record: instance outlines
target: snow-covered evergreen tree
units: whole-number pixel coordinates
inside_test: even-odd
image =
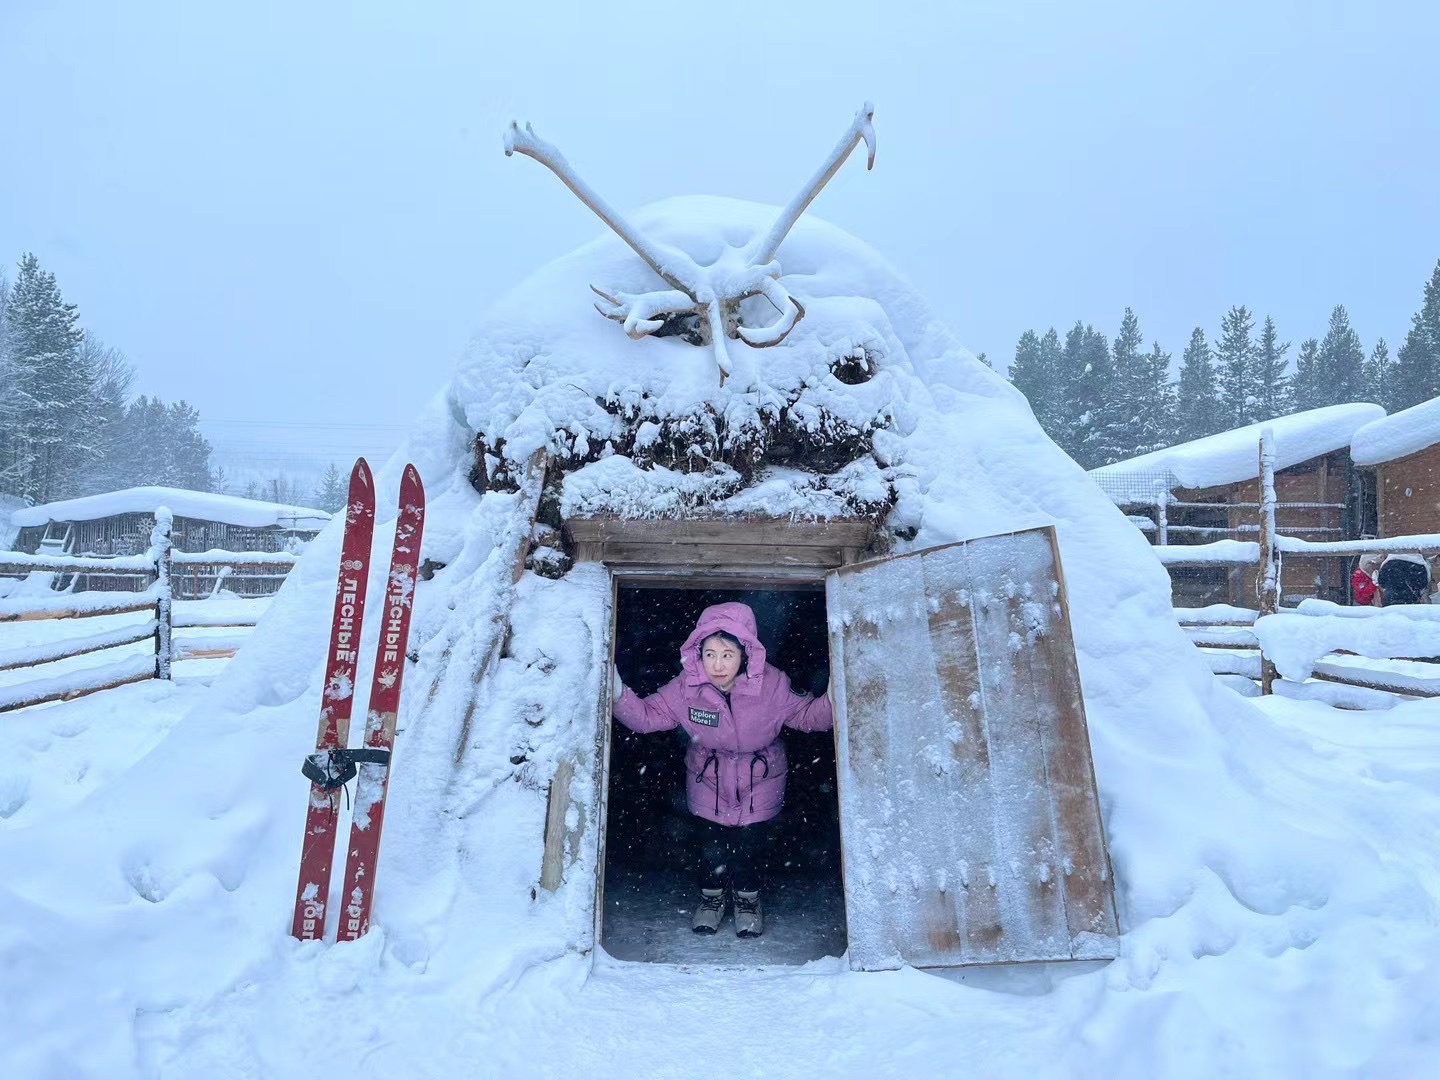
[[[334,513],[342,509],[345,505],[347,497],[347,482],[333,461],[328,467],[313,495],[313,506]]]
[[[1109,460],[1119,460],[1169,445],[1174,437],[1173,401],[1174,394],[1169,379],[1170,356],[1156,342],[1149,352],[1142,352],[1143,338],[1138,319],[1132,308],[1127,307],[1113,346],[1116,411],[1123,424],[1124,439],[1119,454]]]
[[[1117,398],[1115,368],[1107,337],[1091,325],[1078,322],[1066,337],[1063,366],[1065,377],[1061,382],[1066,394],[1068,442],[1061,444],[1079,464],[1088,469],[1128,457],[1127,419]]]
[[[1256,350],[1252,339],[1253,317],[1244,305],[1232,307],[1222,319],[1220,335],[1215,348],[1222,429],[1239,427],[1260,420],[1255,392],[1257,383],[1255,370]]]
[[[1161,348],[1159,342],[1153,342],[1151,350],[1141,358],[1144,372],[1142,392],[1135,404],[1132,454],[1142,454],[1174,444],[1177,440],[1176,387],[1170,380],[1171,354]]]
[[[1187,441],[1220,431],[1226,426],[1222,416],[1219,395],[1219,386],[1209,347],[1202,328],[1196,327],[1183,354],[1177,389],[1176,412],[1178,441]]]
[[[52,273],[42,270],[35,255],[27,253],[20,261],[19,270],[7,304],[6,317],[18,417],[10,468],[16,471],[20,496],[42,503],[71,494],[82,469],[93,455],[95,442],[94,375],[80,349],[84,337],[75,305],[65,303]]]
[[[1267,315],[1255,350],[1251,396],[1255,402],[1255,419],[1264,420],[1283,415],[1290,411],[1289,379],[1287,374],[1289,342],[1280,343],[1273,318]]]
[[[1411,327],[1397,354],[1393,378],[1392,410],[1406,408],[1440,395],[1440,260],[1424,288],[1421,308],[1413,315]]]
[[[1350,325],[1344,305],[1337,305],[1332,311],[1326,335],[1320,344],[1319,361],[1322,384],[1321,405],[1360,401],[1365,398],[1364,366],[1365,354],[1359,337]]]
[[[1387,343],[1382,337],[1377,342],[1364,366],[1365,400],[1380,404],[1389,411],[1394,411],[1394,363],[1390,357]]]
[[[1064,429],[1070,412],[1062,407],[1064,392],[1063,351],[1058,334],[1052,326],[1042,337],[1031,330],[1024,331],[1017,345],[1014,359],[1009,370],[1009,380],[1026,397],[1037,420],[1045,431],[1058,441],[1060,432]]]
[[[1297,357],[1296,370],[1291,386],[1291,403],[1294,410],[1302,411],[1318,407],[1327,403],[1323,379],[1324,375],[1320,358],[1320,341],[1312,337],[1302,343]]]

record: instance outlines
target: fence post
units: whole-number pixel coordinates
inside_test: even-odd
[[[1169,491],[1162,485],[1157,484],[1156,492],[1157,534],[1158,546],[1168,546],[1168,525],[1167,506]]]
[[[1280,578],[1280,556],[1276,540],[1274,467],[1275,459],[1273,430],[1267,426],[1262,432],[1259,447],[1260,518],[1259,523],[1259,562],[1255,587],[1259,608],[1259,617],[1275,613],[1278,609]],[[1271,695],[1276,671],[1273,663],[1261,650],[1261,688],[1264,695]]]
[[[157,595],[156,603],[155,670],[154,679],[170,680],[173,659],[172,638],[172,606],[171,561],[173,518],[169,508],[159,507],[156,512],[149,553],[155,564]]]

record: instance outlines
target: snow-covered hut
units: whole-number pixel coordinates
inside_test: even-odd
[[[1434,398],[1389,416],[1369,422],[1355,432],[1350,454],[1355,465],[1373,473],[1374,520],[1377,534],[1382,537],[1440,533],[1440,398]]]
[[[157,508],[168,507],[174,516],[173,541],[177,550],[195,552],[217,549],[236,552],[284,550],[291,539],[309,540],[324,527],[332,515],[322,510],[206,492],[160,486],[143,486],[15,509],[9,519],[18,532],[15,549],[34,554],[44,541],[65,553],[77,555],[128,555],[143,551],[148,544]]]
[[[1093,479],[1127,514],[1149,518],[1146,534],[1155,544],[1200,544],[1223,539],[1256,540],[1259,529],[1259,443],[1264,428],[1272,428],[1276,441],[1276,526],[1280,533],[1315,542],[1357,538],[1366,528],[1364,490],[1351,467],[1349,449],[1352,437],[1363,426],[1386,415],[1378,404],[1354,403],[1330,406],[1279,417],[1186,442],[1092,470]],[[1219,602],[1254,607],[1254,569],[1217,563],[1213,566],[1173,569],[1176,605],[1193,606]],[[1281,600],[1290,604],[1311,596],[1342,602],[1348,600],[1347,560],[1342,557],[1322,558],[1287,556],[1282,565]]]
[[[441,567],[419,585],[371,931],[354,943],[295,942],[288,935],[308,785],[295,767],[313,745],[340,545],[338,522],[315,539],[250,641],[188,717],[85,801],[23,830],[0,831],[0,978],[10,994],[0,1024],[9,1075],[300,1076],[317,1065],[345,1074],[604,1076],[714,1069],[754,1076],[819,1068],[839,1077],[966,1067],[987,1075],[1324,1074],[1350,1065],[1403,1076],[1431,1051],[1427,973],[1439,955],[1425,861],[1398,857],[1368,803],[1378,786],[1368,774],[1338,792],[1332,778],[1355,754],[1321,752],[1219,685],[1171,616],[1169,582],[1141,534],[1039,428],[1021,395],[963,349],[896,269],[858,239],[806,216],[777,251],[776,279],[805,314],[772,348],[728,341],[728,377],[689,331],[631,341],[589,309],[591,283],[617,299],[657,289],[653,268],[610,234],[540,269],[488,311],[470,352],[377,480],[381,506],[392,505],[407,460],[419,466],[430,495],[422,556]],[[594,936],[606,787],[595,780],[604,763],[611,647],[654,613],[662,637],[680,586],[702,567],[733,576],[724,586],[803,598],[788,625],[888,619],[892,631],[873,640],[872,691],[895,689],[918,716],[956,706],[930,682],[929,603],[916,604],[925,555],[846,611],[815,590],[815,570],[889,549],[902,556],[973,538],[1053,528],[1059,549],[1125,948],[1117,962],[1026,970],[978,987],[910,972],[859,973],[841,959],[814,961],[796,975],[740,970],[774,954],[781,928],[752,943],[716,938],[710,958],[685,969],[610,961]],[[945,721],[937,738],[872,744],[871,762],[900,770],[871,822],[849,822],[872,893],[902,908],[912,894],[987,892],[994,877],[1067,873],[1026,819],[1008,862],[964,867],[942,882],[934,851],[888,845],[882,826],[926,807],[937,845],[975,825],[955,769],[975,734]],[[700,266],[724,266],[773,228],[775,208],[709,197],[666,200],[630,217],[654,242]],[[979,543],[981,588],[997,613],[1026,593],[1012,563],[986,561]],[[663,642],[650,658],[632,636],[629,677],[674,660]],[[1407,837],[1423,837],[1429,804],[1406,805]],[[359,652],[368,658],[382,629],[370,620]],[[658,828],[643,843],[660,852],[668,839]]]

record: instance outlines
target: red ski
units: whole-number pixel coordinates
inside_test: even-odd
[[[346,750],[355,687],[356,665],[364,609],[375,514],[373,479],[367,463],[360,457],[352,469],[315,754],[308,756],[302,771],[312,781],[305,828],[291,935],[305,941],[323,937],[338,819],[339,790],[356,769]]]
[[[384,817],[388,782],[424,521],[425,497],[419,474],[412,464],[407,466],[401,481],[396,531],[384,602],[383,621],[377,647],[372,686],[366,718],[364,751],[360,761],[342,900],[344,904],[337,936],[338,941],[353,941],[368,932],[376,871]]]

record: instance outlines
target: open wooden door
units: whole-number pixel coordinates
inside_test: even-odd
[[[1084,711],[1054,530],[1046,527],[958,543],[841,568],[826,577],[835,710],[842,840],[851,966],[862,969],[1112,958],[1119,954],[1109,858],[1104,844]]]

